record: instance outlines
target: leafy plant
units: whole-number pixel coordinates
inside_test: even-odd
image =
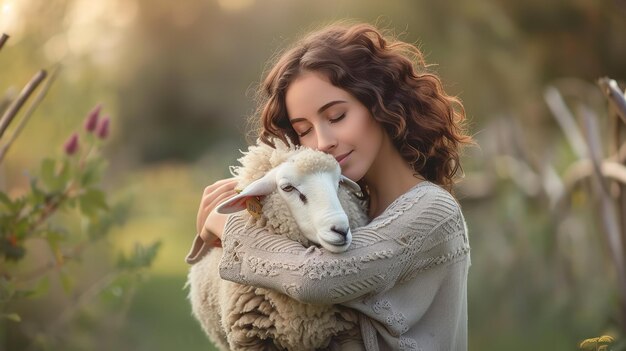
[[[44,157],[38,168],[28,175],[28,188],[20,194],[11,196],[5,189],[0,189],[0,344],[12,349],[35,349],[72,344],[66,326],[80,316],[80,311],[109,305],[120,301],[127,305],[136,284],[155,259],[161,243],[157,242],[146,245],[136,244],[134,251],[128,254],[119,253],[117,263],[111,263],[99,279],[87,285],[76,283],[82,267],[90,264],[85,253],[107,237],[114,226],[123,224],[129,213],[129,201],[110,201],[111,194],[102,187],[102,179],[107,163],[101,152],[109,134],[110,118],[101,116],[102,106],[98,105],[86,116],[82,130],[74,132],[63,145],[51,150],[54,156]],[[0,120],[0,156],[1,162],[37,105],[43,98],[56,73],[51,76],[30,106],[9,138],[2,138],[10,124],[35,90],[47,77],[46,71],[40,71],[24,89],[19,96],[8,104]],[[61,312],[50,322],[38,320],[37,314],[22,307],[24,301],[54,301],[49,283],[52,276],[58,276],[64,291],[73,298],[62,306]],[[100,314],[114,313],[108,308],[100,307]],[[30,322],[28,328],[19,328],[26,321]],[[0,44],[9,38],[3,35]]]

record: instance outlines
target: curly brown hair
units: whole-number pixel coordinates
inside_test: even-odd
[[[298,144],[298,136],[289,121],[285,99],[288,86],[303,72],[314,71],[325,75],[333,85],[347,91],[369,109],[373,117],[384,129],[401,155],[412,167],[417,174],[451,191],[457,174],[461,170],[460,159],[460,150],[463,144],[472,144],[472,139],[465,131],[465,112],[460,100],[445,93],[440,79],[436,74],[429,72],[422,53],[416,46],[386,35],[374,26],[367,24],[348,25],[339,22],[310,34],[282,53],[266,76],[260,87],[258,112],[260,123],[259,138],[266,143],[272,145],[271,139],[275,137],[284,141],[288,138]]]

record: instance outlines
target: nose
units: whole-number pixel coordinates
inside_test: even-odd
[[[338,228],[334,226],[332,228],[331,226],[331,231],[338,234],[344,238],[347,236],[348,230],[349,229]]]
[[[337,145],[337,141],[336,137],[332,131],[327,127],[323,127],[325,128],[320,128],[317,134],[317,150],[327,153],[330,153],[333,148]]]

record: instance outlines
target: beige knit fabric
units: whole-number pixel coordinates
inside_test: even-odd
[[[467,278],[470,261],[467,229],[459,205],[449,193],[435,184],[426,181],[418,184],[397,199],[379,216],[363,227],[354,229],[352,245],[348,251],[337,255],[315,246],[306,248],[285,237],[269,233],[267,229],[258,227],[243,214],[235,214],[228,219],[223,237],[224,254],[220,264],[220,274],[222,278],[242,284],[274,289],[305,303],[342,304],[360,312],[359,321],[365,350],[467,350]]]

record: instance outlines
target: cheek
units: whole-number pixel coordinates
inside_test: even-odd
[[[366,135],[372,138],[379,139],[380,128],[381,130],[380,124],[376,121],[372,115],[367,109],[363,108],[360,112],[359,124],[357,129],[360,135]]]
[[[313,149],[317,149],[317,145],[315,140],[316,139],[308,135],[304,137],[299,137],[298,140],[300,145],[306,147]]]
[[[378,149],[382,143],[384,130],[383,130],[382,126],[371,117],[370,116],[366,123],[363,124],[359,134],[362,135],[367,135],[368,143],[371,149]]]
[[[366,141],[362,144],[364,153],[363,152],[364,160],[368,165],[368,168],[372,163],[376,162],[376,160],[383,147],[384,139],[384,132],[381,126],[377,122],[372,121],[367,127],[362,130],[362,135],[367,135],[367,138],[362,139]]]

